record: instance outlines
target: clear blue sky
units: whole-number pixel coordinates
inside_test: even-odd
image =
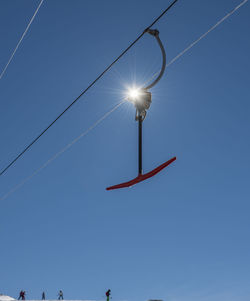
[[[153,91],[153,103],[144,124],[144,172],[148,171],[175,155],[178,160],[155,177],[130,189],[107,192],[104,187],[132,179],[137,173],[137,125],[134,119],[134,108],[128,104],[123,105],[94,130],[0,204],[0,292],[16,297],[20,289],[26,289],[28,299],[40,298],[44,289],[48,298],[55,298],[59,289],[63,289],[66,299],[103,299],[106,288],[111,288],[113,300],[145,301],[153,297],[167,301],[245,301],[250,299],[250,228],[249,209],[250,131],[249,52],[250,4],[247,3],[203,40],[168,68],[162,80]],[[1,169],[5,166],[36,136],[141,32],[171,2],[160,0],[95,1],[91,0],[45,0],[30,29],[0,83],[1,108],[0,113]],[[119,63],[44,135],[0,180],[1,196],[34,171],[110,109],[122,98],[124,87],[135,80],[140,84],[160,68],[161,60],[160,51],[151,36],[144,36]],[[238,4],[240,0],[201,1],[195,0],[180,0],[171,11],[157,24],[169,61]],[[0,69],[4,68],[12,51],[39,3],[37,0],[0,0]]]

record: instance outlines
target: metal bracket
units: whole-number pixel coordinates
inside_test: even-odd
[[[162,65],[161,70],[158,76],[151,84],[144,88],[145,89],[147,90],[151,88],[155,85],[156,85],[163,75],[166,67],[166,53],[163,45],[159,37],[159,31],[157,29],[153,30],[151,29],[147,29],[146,32],[155,37],[161,49],[162,55]]]

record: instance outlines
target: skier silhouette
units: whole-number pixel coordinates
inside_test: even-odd
[[[22,297],[22,291],[20,291],[19,294],[18,300],[20,300]]]
[[[63,295],[63,293],[61,289],[58,294],[58,300],[64,300]]]
[[[111,290],[109,288],[108,291],[106,293],[107,301],[109,301],[110,296],[111,294]]]
[[[45,300],[45,292],[43,292],[42,295],[42,300]]]
[[[19,299],[24,300],[25,300],[25,291],[21,290],[19,294],[18,300],[21,300]]]

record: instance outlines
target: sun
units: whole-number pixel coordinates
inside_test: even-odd
[[[127,101],[131,102],[135,104],[135,103],[140,102],[141,97],[142,95],[142,91],[140,87],[134,86],[129,88],[128,88],[126,92]]]
[[[128,91],[128,97],[133,100],[135,100],[139,97],[140,93],[138,88],[130,88]]]

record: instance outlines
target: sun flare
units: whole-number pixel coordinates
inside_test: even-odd
[[[138,98],[140,93],[139,94],[139,89],[135,88],[131,88],[133,89],[129,89],[128,94],[129,98],[133,99],[137,99]]]
[[[127,100],[133,102],[137,101],[139,100],[141,95],[141,91],[140,88],[136,87],[131,87],[133,88],[129,88],[127,91]]]

